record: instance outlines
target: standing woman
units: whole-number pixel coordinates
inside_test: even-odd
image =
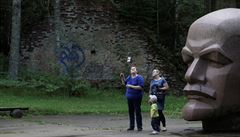
[[[142,131],[142,123],[141,104],[143,95],[144,79],[142,76],[137,73],[137,68],[134,66],[132,66],[130,72],[130,76],[128,76],[125,80],[125,77],[123,73],[120,74],[121,80],[123,85],[124,84],[126,87],[126,95],[128,103],[128,107],[130,124],[128,129],[127,129],[128,131],[133,130],[134,130],[135,124],[135,116],[136,118],[137,127],[138,131]]]
[[[166,90],[167,91],[169,87],[167,81],[162,77],[160,77],[160,73],[158,69],[154,69],[152,73],[153,80],[151,81],[150,85],[150,89],[149,94],[152,95],[156,95],[157,97],[157,102],[159,117],[159,125],[160,127],[160,122],[161,122],[163,127],[162,130],[162,131],[166,131],[167,130],[166,127],[166,121],[165,117],[163,113],[165,101]]]

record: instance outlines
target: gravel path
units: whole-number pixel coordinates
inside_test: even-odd
[[[148,116],[143,116],[143,131],[139,132],[135,130],[136,131],[126,131],[128,124],[128,116],[95,116],[91,115],[81,116],[72,115],[70,116],[31,116],[25,117],[21,119],[12,119],[4,117],[0,117],[0,137],[86,137],[84,136],[91,137],[147,137],[151,136],[174,137],[226,137],[240,137],[240,134],[236,133],[230,134],[232,133],[205,133],[201,131],[201,122],[188,122],[181,119],[167,119],[167,124],[168,132],[162,132],[158,135],[150,135],[151,131],[150,120]]]

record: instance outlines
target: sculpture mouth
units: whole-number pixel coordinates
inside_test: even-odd
[[[196,95],[188,94],[187,97],[189,100],[200,100],[204,98],[205,98],[205,97],[198,95]]]
[[[184,91],[186,94],[189,100],[190,99],[200,100],[204,98],[209,98],[215,100],[216,98],[216,91],[214,89],[201,85],[194,84],[190,85],[192,84],[187,84],[184,89]]]

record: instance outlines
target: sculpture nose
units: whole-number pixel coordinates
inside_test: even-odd
[[[192,63],[189,67],[185,75],[185,79],[186,79],[188,83],[192,84],[197,83],[203,83],[205,82],[206,66],[208,65],[204,64],[204,61],[199,58],[195,58]]]

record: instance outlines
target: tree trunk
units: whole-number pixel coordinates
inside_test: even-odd
[[[157,5],[156,9],[156,13],[157,19],[156,18],[157,30],[157,34],[156,39],[157,45],[160,44],[160,38],[159,25],[159,2],[160,1],[156,0],[156,7]]]
[[[216,0],[204,0],[205,9],[206,13],[212,12],[212,11],[216,10],[216,3],[217,5]]]
[[[240,0],[236,0],[236,8],[240,8]]]
[[[21,26],[21,0],[13,0],[12,7],[12,28],[10,50],[9,67],[9,75],[11,79],[17,79],[19,67],[20,48],[20,44]]]
[[[210,0],[204,0],[205,12],[208,13],[210,12]]]
[[[56,43],[56,45],[57,47],[55,48],[59,48],[60,46],[60,0],[54,0],[54,13],[55,19],[54,17],[55,29]]]
[[[216,0],[211,0],[211,11],[217,10],[216,9]]]
[[[176,49],[178,44],[178,25],[179,11],[179,0],[175,0],[175,28],[174,43],[174,49]]]

